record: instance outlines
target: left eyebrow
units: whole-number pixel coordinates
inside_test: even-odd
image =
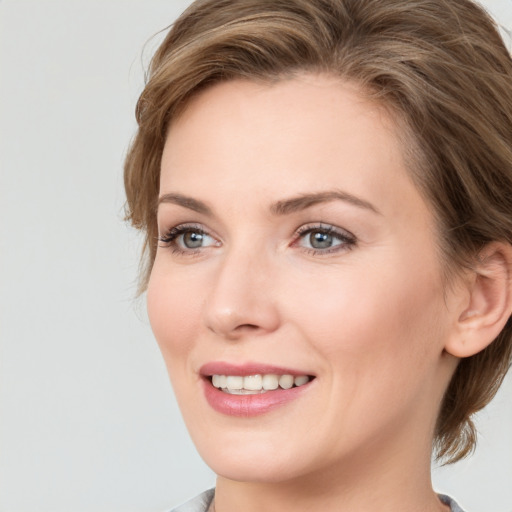
[[[326,191],[308,194],[304,194],[284,200],[277,201],[271,205],[270,210],[275,215],[286,215],[309,208],[320,203],[328,202],[336,200],[340,200],[360,208],[368,210],[379,215],[381,214],[377,208],[369,202],[344,191],[335,190]]]

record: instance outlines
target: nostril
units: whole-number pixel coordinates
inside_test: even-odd
[[[243,324],[241,325],[236,327],[235,330],[254,330],[258,329],[258,326],[253,324]]]

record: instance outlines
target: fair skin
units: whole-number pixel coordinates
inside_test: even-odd
[[[431,488],[430,457],[435,421],[443,394],[459,359],[450,354],[462,349],[460,321],[470,304],[472,280],[457,280],[449,289],[445,285],[432,212],[408,175],[392,118],[383,108],[366,100],[356,87],[327,76],[303,75],[271,86],[236,80],[211,87],[194,98],[169,130],[162,160],[158,221],[160,240],[148,289],[148,310],[151,324],[164,357],[185,422],[202,457],[218,475],[215,505],[217,512],[289,511],[412,512],[447,511]],[[230,364],[249,374],[266,365],[284,368],[312,379],[294,396],[264,410],[243,414],[244,402],[249,412],[252,402],[226,395],[232,410],[241,404],[236,414],[215,407],[205,396],[205,389],[217,397],[226,392],[213,388],[206,364]],[[179,225],[184,229],[168,237],[169,231]],[[290,200],[313,194],[311,200]]]

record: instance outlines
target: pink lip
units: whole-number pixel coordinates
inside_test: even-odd
[[[281,389],[253,395],[232,395],[221,391],[213,386],[209,377],[213,375],[228,375],[243,376],[259,374],[297,375],[307,375],[307,373],[291,369],[255,363],[250,363],[242,365],[235,365],[223,362],[213,362],[202,365],[200,372],[203,377],[203,388],[206,400],[215,411],[226,415],[240,417],[251,417],[267,413],[296,399],[309,390],[314,380],[300,387],[294,387],[287,390]]]
[[[222,375],[245,376],[263,374],[294,375],[292,376],[312,375],[307,372],[288,368],[252,362],[239,365],[220,361],[218,362],[212,362],[204,364],[199,371],[202,376]]]

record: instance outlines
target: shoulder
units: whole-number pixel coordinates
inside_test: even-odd
[[[443,503],[450,506],[451,510],[451,512],[464,512],[453,499],[445,495],[439,495],[440,498]]]
[[[205,491],[191,500],[173,509],[168,512],[207,512],[210,505],[213,499],[215,490],[210,488],[209,490]]]

